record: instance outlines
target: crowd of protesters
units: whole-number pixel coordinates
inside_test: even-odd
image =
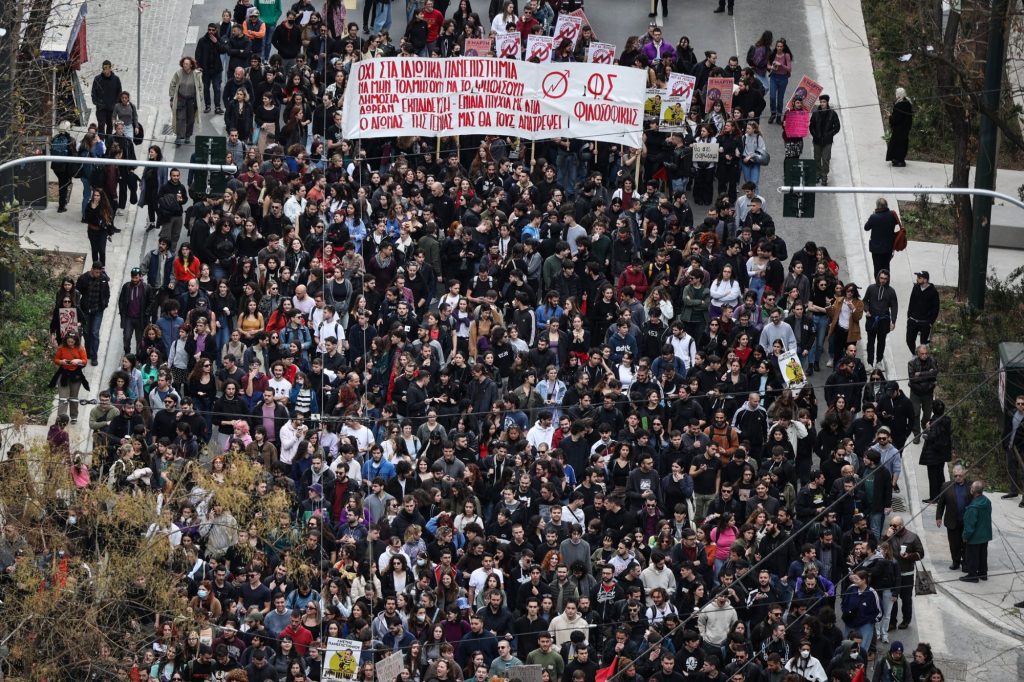
[[[352,62],[379,56],[459,57],[464,38],[485,35],[469,1],[409,3],[410,28],[396,47],[388,34],[390,2],[367,3],[362,24],[346,23],[344,5],[244,0],[213,25],[173,80],[177,143],[189,145],[198,113],[223,115],[229,162],[239,165],[222,192],[207,191],[217,178],[150,169],[140,178],[83,172],[85,221],[96,234],[92,269],[59,289],[52,328],[61,403],[54,439],[78,416],[82,388],[98,397],[88,416],[94,453],[74,460],[79,482],[133,494],[185,489],[197,465],[221,480],[243,459],[262,467],[254,497],[287,490],[293,504],[274,538],[261,538],[217,503],[216,490],[169,500],[153,530],[173,548],[171,566],[195,614],[193,628],[159,621],[134,675],[166,682],[225,679],[285,682],[321,679],[324,643],[332,636],[363,641],[359,679],[372,681],[374,658],[404,651],[403,682],[482,682],[522,664],[542,665],[544,682],[592,682],[613,672],[629,680],[765,682],[863,679],[871,655],[877,680],[942,682],[926,643],[908,653],[889,633],[910,627],[914,603],[914,565],[925,553],[921,541],[892,510],[907,442],[925,437],[933,500],[941,496],[951,449],[945,406],[932,398],[939,369],[927,346],[940,301],[926,271],[905,299],[888,285],[896,220],[882,200],[869,224],[877,271],[863,298],[856,273],[842,273],[824,243],[789,247],[757,184],[768,143],[758,125],[784,124],[792,51],[768,32],[723,67],[712,49],[700,61],[685,36],[673,48],[656,27],[625,42],[618,62],[645,70],[653,88],[677,71],[696,75],[698,95],[682,132],[667,134],[651,123],[641,153],[606,143],[561,138],[530,145],[497,135],[345,141],[339,107]],[[104,271],[104,241],[136,183],[159,241],[116,293]],[[558,13],[579,5],[512,2],[489,7],[493,31],[549,32]],[[103,316],[117,315],[124,354],[117,371],[90,389],[84,373],[99,360]],[[86,158],[133,149],[124,121],[103,117],[78,147]],[[839,122],[822,95],[809,125],[823,182]],[[884,365],[885,342],[900,313],[906,315],[912,361],[905,370]],[[705,110],[700,93],[710,75],[735,78],[734,111]],[[722,149],[718,164],[693,164],[688,147],[711,136]],[[795,350],[805,379],[790,389],[777,358]],[[585,60],[588,26],[579,44],[556,59]],[[951,513],[962,519],[968,501],[953,496]],[[788,156],[803,149],[781,129]],[[299,580],[287,558],[309,567]]]

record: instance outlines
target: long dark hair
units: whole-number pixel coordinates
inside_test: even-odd
[[[772,31],[766,29],[761,36],[755,44],[756,47],[772,47],[774,39]]]

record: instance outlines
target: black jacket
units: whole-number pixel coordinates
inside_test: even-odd
[[[810,119],[809,130],[814,145],[831,145],[836,134],[840,131],[841,125],[837,112],[831,109],[824,110],[818,106],[813,112]]]
[[[101,73],[94,78],[91,87],[91,96],[92,102],[97,109],[102,110],[112,110],[114,106],[118,101],[123,88],[119,77],[112,72],[110,76],[106,76]]]
[[[110,285],[108,276],[104,273],[94,281],[90,272],[85,272],[78,279],[76,285],[76,289],[81,295],[80,307],[84,313],[88,314],[93,313],[100,312],[106,309],[109,304],[110,294]],[[99,288],[95,299],[90,299],[89,292],[91,286],[98,286]],[[92,303],[98,304],[95,307]]]
[[[868,513],[883,513],[885,509],[892,508],[892,476],[886,467],[880,465],[872,469],[865,469],[862,473],[862,478],[867,478],[870,476],[873,483],[873,495],[866,502]]]
[[[229,56],[228,73],[229,80],[237,67],[248,68],[249,64],[249,58],[252,50],[251,45],[251,41],[243,35],[237,36],[231,35],[223,42],[223,51]],[[250,85],[250,99],[252,94]]]
[[[272,44],[280,54],[283,59],[295,59],[300,53],[302,46],[302,27],[298,23],[293,21],[290,28],[283,22],[276,27],[271,40]]]
[[[915,356],[908,364],[908,375],[909,385],[911,392],[920,395],[930,394],[934,389],[937,382],[938,366],[933,356],[929,355],[923,362],[920,358]]]
[[[906,314],[909,319],[933,324],[937,319],[940,308],[939,296],[936,287],[929,283],[924,289],[916,285],[912,288]]]
[[[898,223],[894,212],[887,209],[877,209],[869,218],[865,225],[864,230],[870,232],[869,249],[871,253],[892,253],[896,228]]]
[[[128,318],[128,310],[129,298],[132,285],[130,281],[122,285],[118,299],[118,310],[123,320]],[[140,317],[145,319],[152,303],[152,289],[145,281],[141,281],[140,285],[142,288],[142,297],[140,309]]]
[[[204,77],[222,73],[223,67],[220,57],[224,52],[224,45],[218,38],[218,42],[214,43],[210,38],[208,34],[204,34],[197,42],[195,56],[199,66],[203,72]]]
[[[950,417],[944,414],[932,420],[925,432],[925,440],[921,450],[919,462],[922,465],[940,465],[952,460],[952,427]]]
[[[892,324],[896,321],[898,310],[898,301],[894,289],[888,285],[881,285],[876,282],[868,287],[863,298],[865,309],[865,316],[868,320],[868,324],[882,320],[889,320]]]

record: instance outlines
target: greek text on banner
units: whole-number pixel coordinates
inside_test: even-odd
[[[500,134],[535,140],[559,137],[591,139],[639,147],[641,143],[646,77],[645,71],[610,64],[572,63],[537,64],[506,59],[469,57],[460,59],[380,58],[360,62],[354,69],[346,90],[343,117],[344,138],[350,139],[413,135]]]

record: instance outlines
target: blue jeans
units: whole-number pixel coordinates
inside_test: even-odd
[[[890,621],[891,612],[893,604],[893,597],[891,588],[883,590],[876,590],[878,594],[882,611],[881,618],[875,627],[876,636],[880,639],[887,634],[887,628]]]
[[[751,163],[741,162],[741,168],[744,179],[746,181],[752,182],[753,184],[758,185],[761,171],[761,166],[756,163]]]
[[[86,176],[81,178],[83,190],[82,209],[82,213],[84,213],[90,202],[91,198],[91,183],[88,177],[88,172]]]
[[[85,314],[84,337],[87,355],[90,360],[98,360],[98,349],[100,341],[100,334],[103,317],[103,310],[97,312]]]
[[[558,179],[562,184],[565,189],[566,194],[570,196],[575,193],[575,185],[577,176],[578,162],[576,155],[563,151],[556,152],[556,167]]]
[[[392,22],[391,11],[391,2],[381,3],[383,2],[377,2],[377,14],[373,29],[375,33],[379,33],[384,30],[389,30]]]
[[[272,48],[272,35],[277,25],[272,26],[267,23],[265,36],[263,40],[262,49],[262,59],[264,62],[268,61]],[[230,75],[225,72],[227,77]]]
[[[856,631],[860,633],[862,637],[862,648],[866,650],[870,649],[875,631],[875,624],[870,623],[854,627],[843,625],[844,632],[848,635],[851,631]]]
[[[883,524],[886,516],[884,512],[868,513],[869,528],[876,538],[882,537]]]
[[[763,75],[759,75],[755,73],[755,78],[760,82],[766,92],[769,90],[770,86],[769,78],[767,72]]]
[[[825,349],[825,339],[827,334],[829,323],[829,319],[828,315],[822,314],[814,314],[813,319],[815,327],[816,341],[810,355],[812,362],[819,362],[824,355]]]
[[[210,107],[211,103],[216,107],[220,109],[222,96],[221,83],[221,72],[210,74],[204,74],[203,85],[205,105]],[[210,91],[212,87],[212,98]]]
[[[760,303],[762,297],[766,286],[766,280],[762,277],[755,276],[750,278],[749,289],[757,294],[757,303]]]
[[[420,7],[419,0],[406,0],[406,11],[407,23],[411,22],[413,15]]]
[[[770,84],[769,95],[770,109],[772,114],[782,114],[784,110],[785,101],[785,93],[790,77],[781,75],[772,74],[770,77]]]

